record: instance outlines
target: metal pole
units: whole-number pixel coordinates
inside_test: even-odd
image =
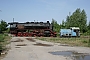
[[[14,23],[14,19],[13,17],[13,21]]]

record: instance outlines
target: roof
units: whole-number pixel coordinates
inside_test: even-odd
[[[70,29],[81,29],[78,27],[70,27]]]

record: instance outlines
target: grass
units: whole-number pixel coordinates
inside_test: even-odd
[[[45,41],[58,43],[67,44],[71,46],[79,46],[90,47],[90,39],[89,41],[90,37],[80,36],[82,37],[76,37],[66,38],[54,37],[39,37],[35,38],[37,39]]]

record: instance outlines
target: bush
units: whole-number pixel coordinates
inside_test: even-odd
[[[90,35],[90,31],[88,30],[87,32],[83,34],[85,36]]]
[[[4,37],[4,35],[0,35],[0,42],[4,42],[5,35]]]
[[[0,35],[0,53],[4,48],[4,43],[5,41],[4,40],[5,36],[1,34]]]
[[[85,43],[89,43],[85,40],[81,42]]]
[[[5,32],[4,36],[8,36],[7,32],[6,34]]]
[[[89,38],[88,47],[90,47],[90,40]]]

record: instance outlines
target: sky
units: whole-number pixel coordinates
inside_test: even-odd
[[[90,21],[90,7],[89,9],[90,4],[90,0],[0,0],[0,21],[1,19],[6,21],[7,22],[12,22],[14,17],[14,21],[17,22],[34,22],[32,21],[39,22],[43,22],[50,21],[51,23],[52,19],[52,18],[56,20],[58,24],[62,23],[63,18],[65,22],[65,20],[67,15],[69,15],[69,11],[71,14],[78,8],[82,9],[80,10],[84,9],[87,15],[87,20]]]

